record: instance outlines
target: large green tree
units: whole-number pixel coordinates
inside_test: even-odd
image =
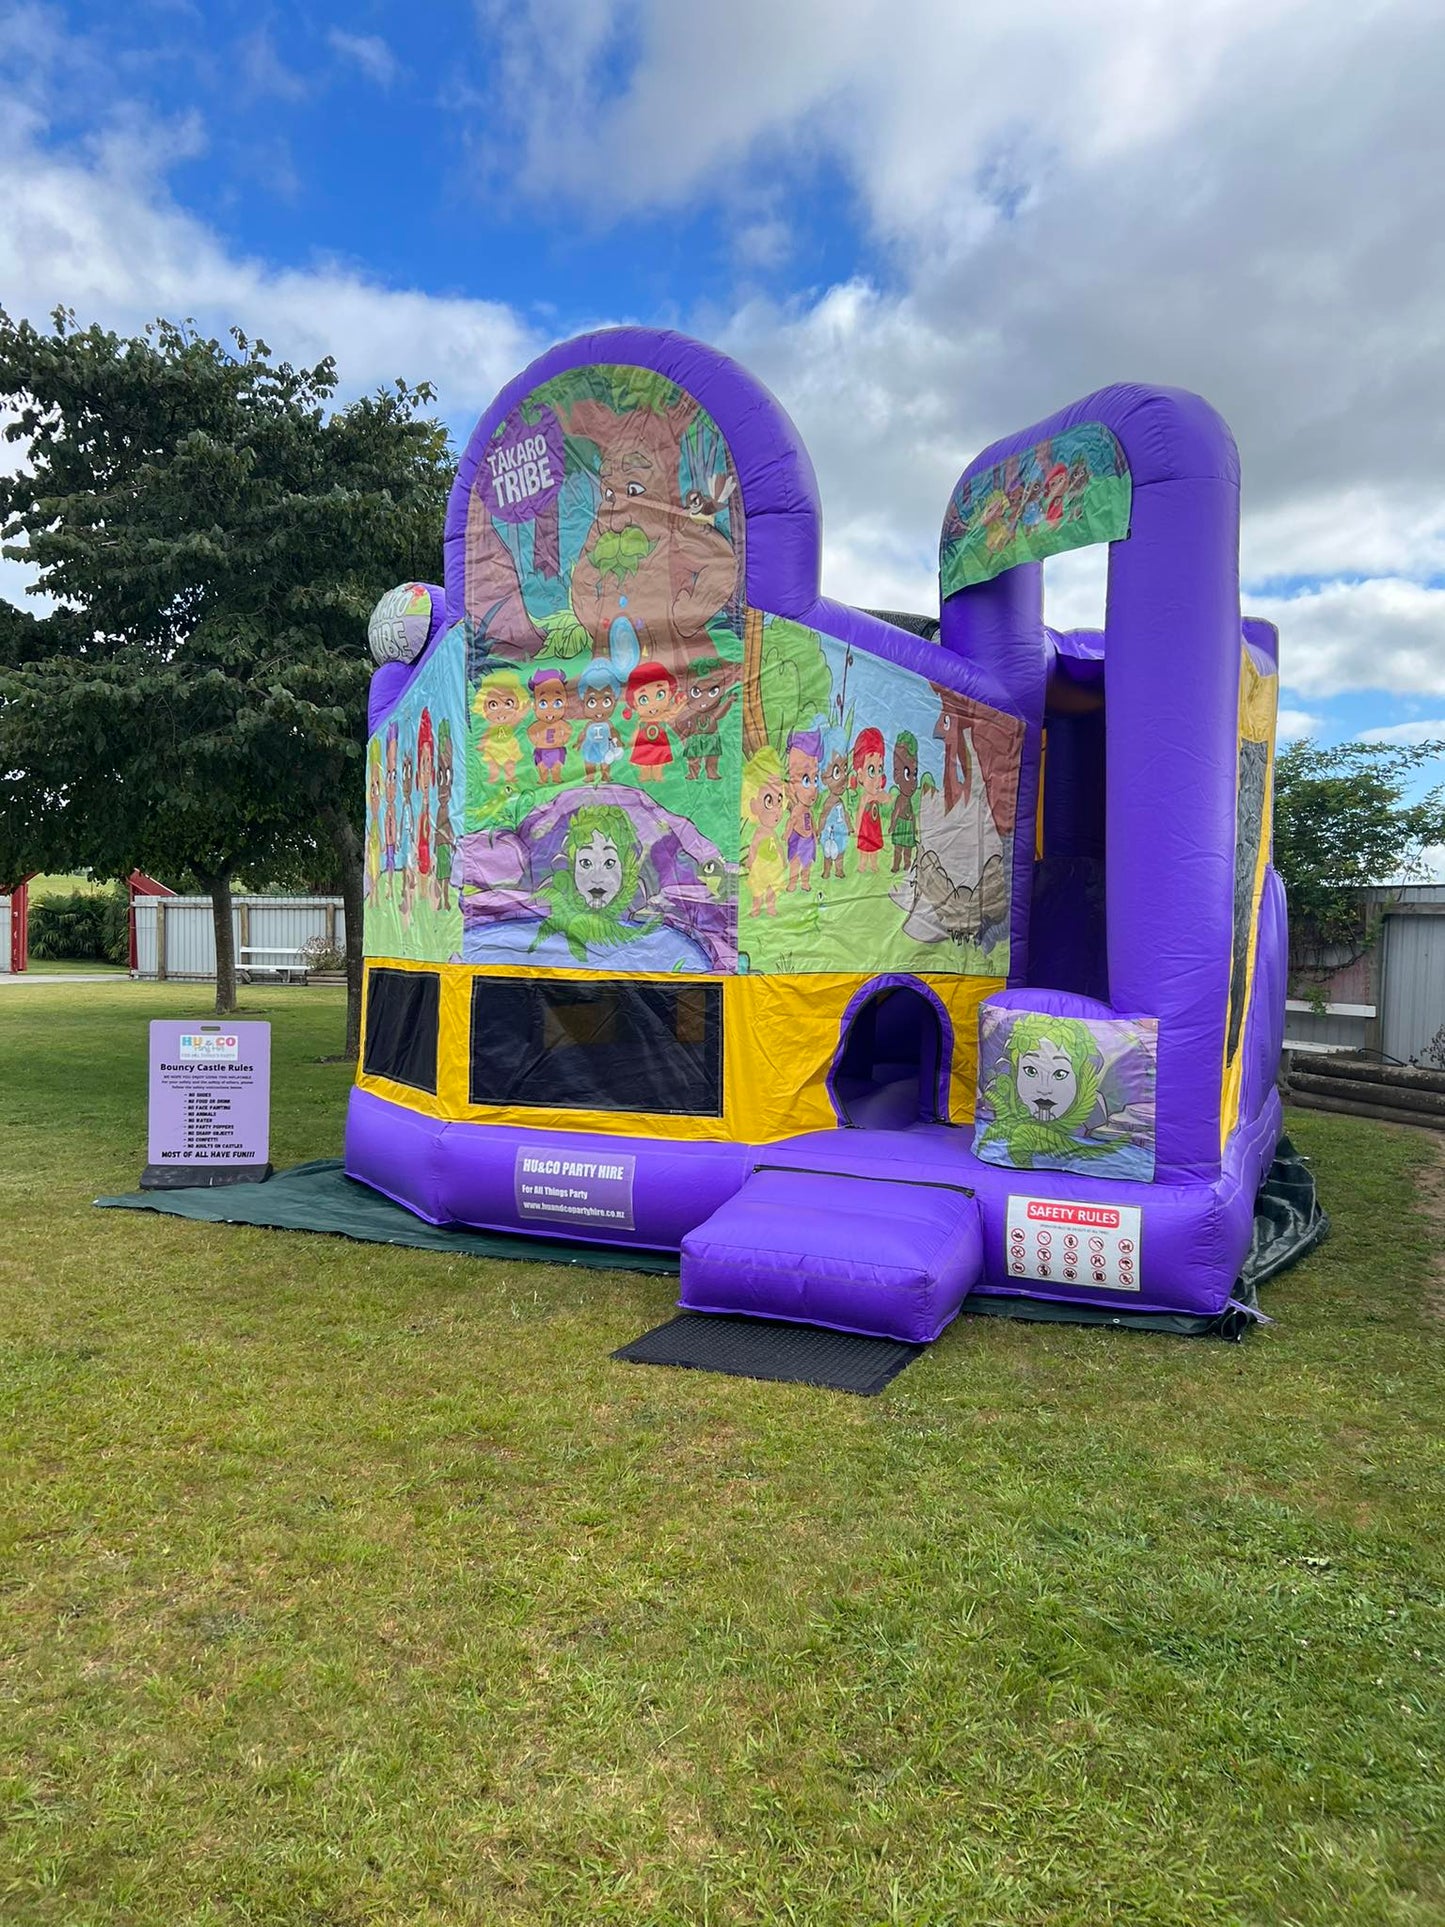
[[[1286,886],[1290,912],[1293,968],[1307,973],[1319,969],[1332,954],[1366,948],[1373,934],[1360,894],[1364,888],[1424,875],[1424,851],[1445,842],[1445,786],[1420,790],[1421,774],[1445,754],[1445,743],[1410,745],[1352,742],[1326,747],[1306,739],[1286,746],[1275,761],[1274,862]]]
[[[56,613],[39,621],[10,610],[0,621],[0,852],[14,868],[82,862],[102,874],[146,862],[190,869],[211,895],[216,914],[218,1011],[235,1007],[229,900],[232,878],[299,863],[322,842],[345,900],[349,982],[347,1050],[358,1046],[362,945],[362,764],[369,665],[364,622],[380,590],[429,569],[438,553],[450,462],[444,429],[423,413],[432,394],[404,383],[338,408],[334,362],[297,369],[235,330],[228,346],[189,325],[158,321],[142,337],[124,338],[57,312],[48,333],[0,313],[0,401],[14,413],[6,435],[27,450],[20,472],[0,481],[0,521],[7,554],[29,560]]]

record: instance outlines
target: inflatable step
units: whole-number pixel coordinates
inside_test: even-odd
[[[969,1188],[939,1181],[760,1165],[735,1194],[682,1241],[680,1304],[689,1310],[749,1315],[916,1343],[931,1342],[953,1318],[982,1271],[982,1237],[976,1202]]]

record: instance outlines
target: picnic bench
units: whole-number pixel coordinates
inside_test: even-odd
[[[257,976],[274,977],[277,981],[287,983],[306,983],[308,975],[308,967],[298,947],[268,947],[244,945],[237,949],[237,972],[243,981],[250,982]]]

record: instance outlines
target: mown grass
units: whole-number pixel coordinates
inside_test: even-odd
[[[203,987],[38,985],[0,1001],[0,1452],[3,1456],[0,1918],[10,1924],[361,1923],[1111,1923],[1438,1923],[1445,1915],[1440,1781],[1442,1334],[1426,1312],[1431,1237],[1412,1200],[1431,1142],[1352,1120],[1299,1116],[1337,1231],[1317,1257],[1268,1291],[1277,1325],[1240,1345],[964,1320],[877,1400],[613,1364],[608,1352],[667,1314],[670,1280],[467,1259],[90,1209],[93,1195],[131,1187],[144,1159],[145,1019],[206,1013]],[[253,992],[244,1013],[275,1018],[275,1157],[283,1163],[336,1150],[348,1071],[315,1061],[338,1048],[340,994]]]

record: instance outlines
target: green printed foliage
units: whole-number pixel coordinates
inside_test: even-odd
[[[668,377],[650,369],[610,365],[596,365],[561,372],[532,392],[523,405],[524,420],[536,421],[543,405],[564,409],[582,399],[597,401],[618,415],[646,407],[661,415],[678,402],[682,391]]]
[[[768,618],[765,629],[765,653],[759,687],[768,738],[775,746],[783,744],[792,728],[809,725],[816,716],[831,717],[833,681],[816,631],[784,618]]]
[[[569,661],[587,652],[591,645],[589,634],[568,607],[552,614],[535,619],[546,636],[546,654]]]
[[[600,574],[613,576],[619,583],[636,574],[641,564],[652,552],[655,546],[640,527],[629,527],[619,531],[607,530],[599,534],[592,553],[593,562]]]

